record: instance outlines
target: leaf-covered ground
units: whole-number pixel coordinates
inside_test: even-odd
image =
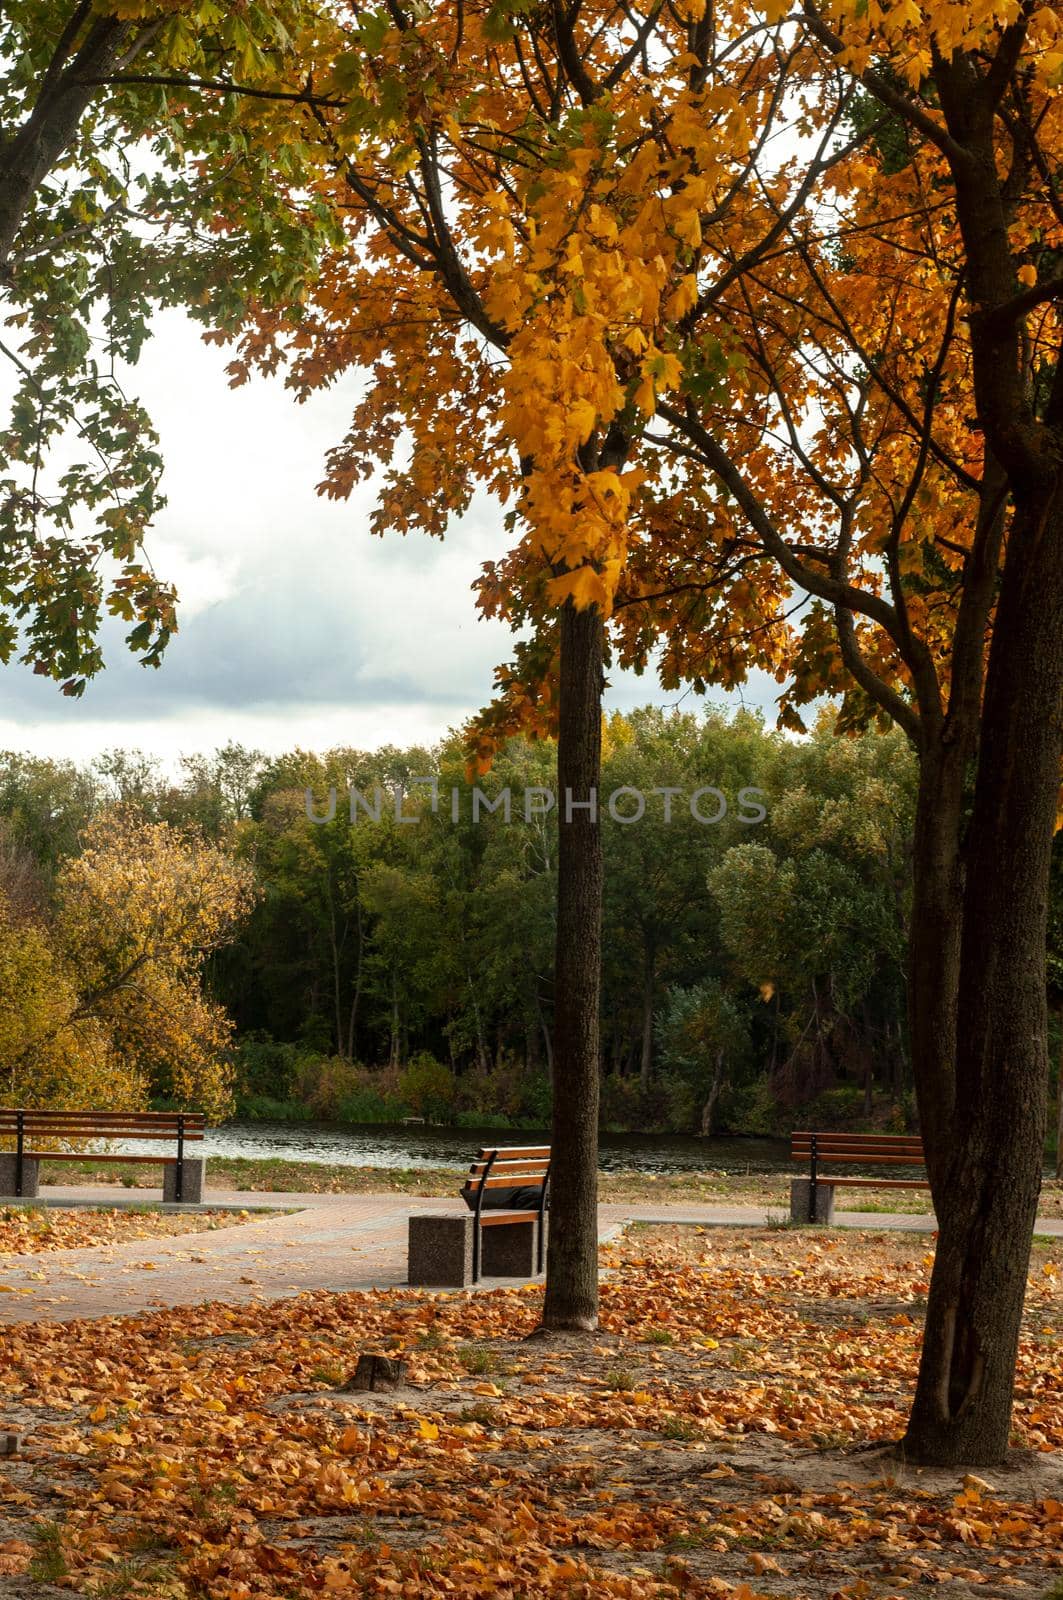
[[[454,1168],[413,1169],[357,1167],[276,1159],[210,1158],[207,1171],[207,1189],[253,1192],[356,1193],[403,1193],[420,1196],[453,1196],[461,1180]],[[631,1171],[599,1174],[599,1198],[604,1202],[632,1201],[691,1202],[757,1206],[766,1211],[789,1214],[789,1174],[751,1174],[712,1171],[659,1174]],[[113,1166],[97,1163],[55,1165],[42,1167],[42,1182],[61,1184],[120,1182],[129,1187],[159,1188],[161,1181],[157,1169]],[[869,1212],[927,1213],[930,1208],[926,1190],[839,1190],[838,1208]],[[1042,1216],[1063,1218],[1063,1181],[1045,1180],[1039,1207]]]
[[[0,1262],[5,1255],[18,1255],[119,1243],[129,1240],[211,1231],[240,1224],[248,1218],[247,1212],[204,1211],[199,1213],[165,1213],[155,1210],[84,1209],[56,1210],[42,1208],[2,1207],[0,1211]]]
[[[21,1600],[64,1593],[248,1600],[328,1594],[425,1597],[787,1597],[791,1600],[883,1600],[933,1591],[944,1597],[1041,1595],[1063,1572],[1063,1248],[1036,1249],[1017,1396],[1015,1461],[981,1478],[908,1469],[887,1447],[901,1431],[918,1349],[918,1323],[931,1260],[925,1240],[884,1235],[638,1229],[607,1252],[601,1333],[590,1340],[532,1339],[540,1293],[530,1287],[488,1294],[317,1294],[258,1308],[211,1307],[65,1326],[32,1324],[9,1330],[0,1353],[0,1418],[27,1431],[23,1454],[0,1464],[0,1597]],[[395,1394],[351,1394],[340,1387],[361,1351],[405,1355],[409,1383]]]

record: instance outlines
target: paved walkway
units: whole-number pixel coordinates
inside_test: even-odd
[[[412,1213],[453,1210],[456,1201],[391,1194],[253,1194],[210,1190],[207,1204],[248,1209],[285,1208],[215,1232],[193,1233],[22,1256],[0,1256],[0,1324],[136,1313],[161,1306],[191,1305],[213,1300],[237,1303],[272,1300],[310,1290],[342,1290],[401,1287],[405,1281],[407,1220]],[[613,1204],[599,1207],[600,1237],[609,1238],[630,1222],[684,1223],[711,1226],[763,1226],[767,1218],[763,1208],[698,1205]],[[49,1187],[41,1198],[53,1204],[144,1205],[147,1196],[117,1196],[112,1186]],[[930,1216],[838,1212],[836,1226],[926,1232],[936,1225]],[[1063,1222],[1042,1218],[1037,1232],[1063,1238]]]

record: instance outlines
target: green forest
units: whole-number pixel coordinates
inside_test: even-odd
[[[513,738],[485,777],[470,781],[457,734],[438,746],[264,756],[236,745],[184,760],[176,777],[138,751],[112,751],[85,767],[12,753],[0,757],[0,843],[8,946],[20,928],[61,938],[81,1051],[93,993],[109,987],[111,1056],[153,1043],[147,1093],[162,1104],[179,1090],[200,1096],[214,1113],[385,1122],[416,1115],[434,1122],[543,1127],[549,1116],[557,809],[537,793],[556,790],[552,744]],[[827,1122],[906,1127],[914,1114],[905,1026],[905,961],[914,767],[905,739],[895,732],[837,739],[827,718],[803,740],[772,731],[752,712],[666,713],[647,707],[606,723],[601,807],[606,863],[602,1077],[604,1127],[701,1133],[788,1131],[805,1112]],[[133,905],[129,888],[115,892],[114,873],[151,854],[152,902],[142,916],[182,927],[132,959],[156,976],[114,1020],[124,957],[135,935],[108,918],[116,950],[93,956],[106,978],[83,976],[86,924],[100,943],[99,918],[71,915],[72,882],[84,899],[86,842],[109,904]],[[5,1054],[39,1066],[34,1019],[0,1021],[26,1035]],[[697,820],[689,800],[702,787],[727,800],[719,821]],[[185,887],[161,913],[158,901],[182,858]],[[694,805],[708,820],[722,808],[717,795]],[[744,789],[761,791],[757,802],[738,803]],[[188,933],[190,904],[203,925]]]

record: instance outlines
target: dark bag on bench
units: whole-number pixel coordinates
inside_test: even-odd
[[[484,1191],[482,1210],[500,1209],[526,1211],[538,1211],[541,1192],[540,1187],[520,1186],[515,1185],[511,1187],[488,1188]],[[463,1190],[463,1197],[469,1209],[475,1212],[476,1206],[476,1194]]]

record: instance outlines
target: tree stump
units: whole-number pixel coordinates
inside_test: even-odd
[[[392,1358],[382,1354],[362,1354],[359,1358],[355,1373],[342,1387],[347,1391],[392,1391],[405,1384],[407,1365],[404,1360]]]

